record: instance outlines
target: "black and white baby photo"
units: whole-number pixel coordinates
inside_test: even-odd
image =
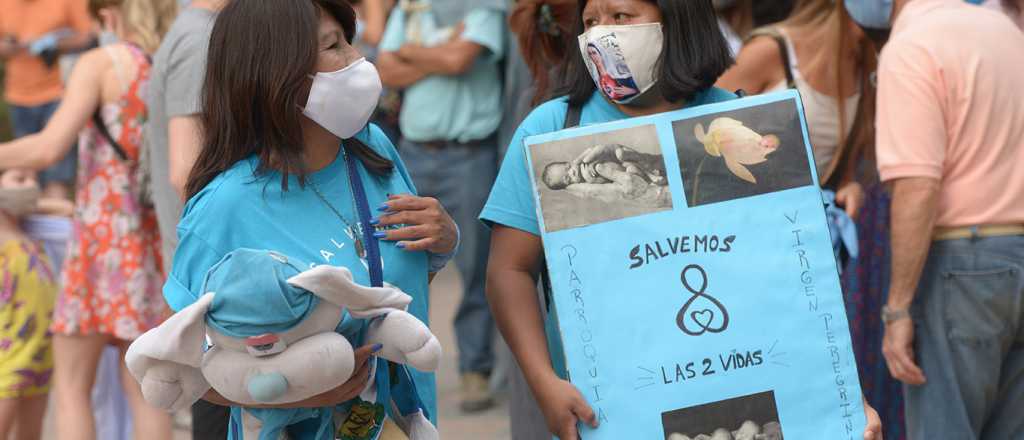
[[[783,440],[783,434],[777,410],[777,406],[773,392],[769,391],[750,395],[661,413],[665,440]]]
[[[672,209],[672,203],[662,150],[654,124],[532,145],[530,151],[545,227],[548,232],[584,226]]]
[[[809,185],[813,182],[803,134],[795,101],[786,100],[772,103],[673,122],[673,128],[687,203],[691,207],[731,200]]]

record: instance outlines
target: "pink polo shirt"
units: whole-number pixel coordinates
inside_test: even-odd
[[[940,180],[941,186],[936,226],[964,226],[988,224],[1024,224],[1024,51],[1024,34],[998,12],[970,5],[961,0],[912,0],[896,19],[891,37],[881,54],[878,71],[877,158],[881,178],[885,181],[909,177],[928,177]]]

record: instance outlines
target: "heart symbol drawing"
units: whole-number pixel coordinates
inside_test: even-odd
[[[708,309],[699,310],[691,312],[691,318],[699,325],[704,329],[708,329],[710,326],[714,318],[714,312]]]

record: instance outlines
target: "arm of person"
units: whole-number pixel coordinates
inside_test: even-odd
[[[577,420],[581,420],[593,427],[597,426],[596,416],[577,389],[571,384],[559,378],[551,366],[539,301],[536,294],[537,276],[542,264],[542,246],[540,237],[520,230],[495,224],[492,232],[490,257],[488,262],[486,295],[497,325],[523,371],[526,380],[544,413],[549,429],[561,438],[577,439]]]
[[[892,206],[896,208],[891,211],[891,278],[887,306],[893,310],[908,310],[913,301],[930,246],[936,215],[940,183],[937,179],[921,177],[895,179],[892,183]],[[883,352],[888,360],[889,369],[894,377],[909,384],[922,384],[926,381],[923,372],[915,363],[913,357],[913,322],[909,319],[902,319],[888,323],[883,344]]]
[[[199,154],[202,144],[202,133],[198,114],[185,116],[170,117],[168,124],[168,139],[169,175],[171,184],[181,198],[185,199],[185,188],[192,168]]]
[[[0,168],[22,168],[36,170],[41,170],[61,160],[76,142],[78,133],[89,121],[100,102],[100,92],[103,73],[109,65],[109,58],[101,52],[93,51],[86,54],[79,60],[70,76],[64,97],[57,110],[41,132],[0,145]]]
[[[429,75],[430,73],[424,69],[399,58],[395,52],[384,51],[379,54],[377,62],[382,82],[385,86],[391,88],[404,89],[418,82]]]
[[[8,59],[26,48],[22,44],[17,41],[17,39],[10,35],[0,34],[0,59]]]
[[[88,2],[75,1],[67,2],[69,21],[74,34],[68,36],[60,39],[57,44],[57,48],[60,53],[75,53],[86,49],[94,43],[95,37],[92,31],[92,20],[88,11]]]
[[[387,19],[387,12],[383,0],[363,0],[362,5],[364,28],[362,39],[365,43],[371,46],[379,46],[384,33]]]
[[[356,398],[368,384],[370,367],[368,360],[378,347],[367,345],[355,350],[354,354],[356,369],[351,378],[341,385],[335,388],[301,401],[283,404],[261,405],[244,405],[228,400],[212,388],[201,398],[206,401],[221,406],[229,406],[268,409],[308,408],[331,407]]]
[[[785,69],[778,45],[770,36],[759,36],[748,41],[742,48],[736,58],[735,65],[725,72],[717,81],[716,86],[730,91],[743,90],[749,94],[759,94],[764,92],[775,84],[785,79]]]
[[[446,43],[432,47],[427,47],[416,44],[408,43],[402,46],[396,54],[405,63],[429,74],[449,76],[456,76],[466,73],[472,66],[479,55],[484,52],[484,47],[478,43],[462,38],[461,34]]]

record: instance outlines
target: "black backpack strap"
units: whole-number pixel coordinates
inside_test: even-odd
[[[97,108],[92,117],[92,121],[101,135],[111,146],[122,161],[126,162],[130,162],[130,159],[123,148],[112,136],[102,118],[101,113],[99,108]]]
[[[747,40],[748,41],[754,37],[763,36],[772,38],[776,43],[782,59],[787,86],[789,88],[795,88],[795,82],[794,75],[792,71],[791,56],[788,45],[785,38],[779,30],[773,27],[766,27],[753,30]]]

